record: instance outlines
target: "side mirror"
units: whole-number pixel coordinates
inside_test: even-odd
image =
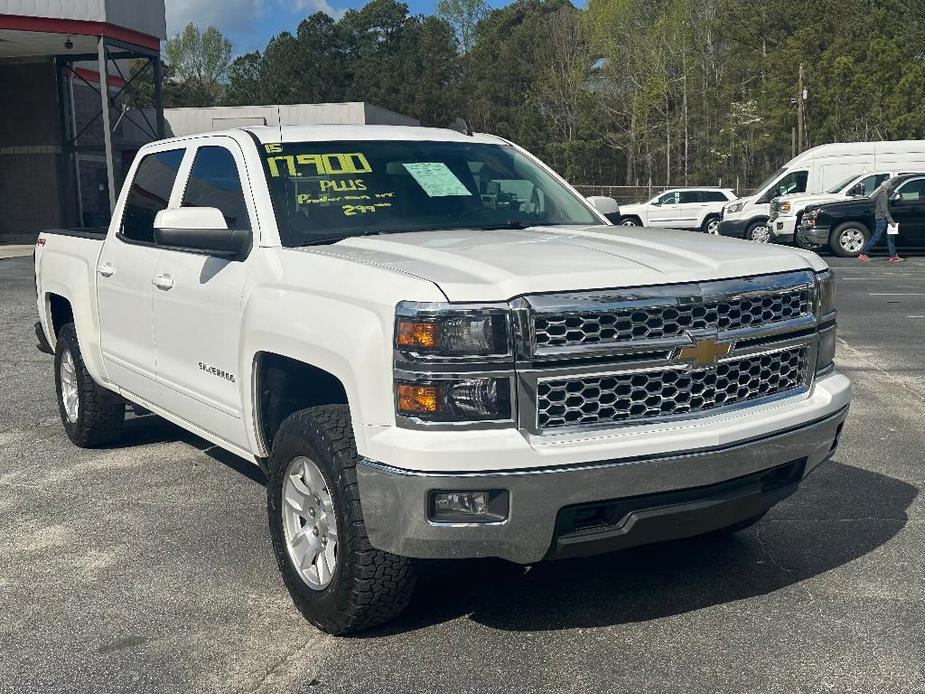
[[[893,202],[897,202],[901,200],[901,194],[897,192],[891,194],[889,199]]]
[[[186,207],[160,210],[157,214],[154,223],[155,239],[158,245],[236,260],[241,259],[247,251],[251,241],[252,233],[247,229],[228,229],[225,219],[220,210],[212,207]]]
[[[619,206],[614,198],[603,196],[590,196],[586,199],[595,209],[610,220],[615,222],[619,214]]]

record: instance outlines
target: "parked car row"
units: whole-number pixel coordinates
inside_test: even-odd
[[[750,197],[738,198],[730,188],[678,188],[662,192],[647,202],[620,206],[618,214],[609,213],[608,218],[622,225],[690,229],[763,243],[794,243],[804,248],[818,250],[827,246],[839,256],[856,256],[873,232],[873,210],[869,197],[877,187],[890,178],[902,177],[901,188],[892,199],[893,215],[900,223],[899,245],[919,245],[925,242],[925,200],[919,204],[919,188],[925,189],[925,167],[925,140],[837,143],[814,147],[798,155],[765,180]]]

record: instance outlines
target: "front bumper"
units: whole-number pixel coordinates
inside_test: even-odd
[[[797,231],[797,236],[806,242],[817,245],[824,245],[828,244],[830,233],[830,228],[826,226],[811,226],[801,225]]]
[[[363,459],[357,469],[360,497],[369,538],[374,547],[403,556],[423,558],[498,557],[525,564],[552,557],[591,554],[654,542],[689,537],[733,524],[766,510],[794,491],[802,478],[833,453],[848,407],[844,406],[810,422],[789,429],[720,446],[672,453],[528,470],[459,473],[413,472]],[[506,489],[510,495],[509,517],[503,523],[443,524],[427,520],[428,493],[435,490],[460,490]],[[567,519],[610,518],[609,522],[585,527]],[[609,509],[598,513],[597,506]]]
[[[793,242],[795,238],[795,216],[782,216],[769,221],[772,235],[775,241],[782,242]]]
[[[744,238],[750,220],[744,219],[723,219],[719,225],[719,234],[723,236],[738,238]]]

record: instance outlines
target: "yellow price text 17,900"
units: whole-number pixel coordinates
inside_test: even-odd
[[[309,175],[352,175],[370,173],[372,168],[365,156],[361,153],[334,153],[332,154],[306,154],[269,156],[266,159],[271,177],[279,177],[283,171],[292,177],[302,176],[301,167],[313,167]]]

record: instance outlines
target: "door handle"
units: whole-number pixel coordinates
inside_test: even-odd
[[[115,268],[112,264],[107,262],[108,263],[104,263],[98,267],[98,274],[106,278],[111,277],[115,272]]]
[[[164,290],[169,290],[174,286],[174,282],[172,278],[169,274],[161,274],[156,277],[152,280],[152,284],[159,289]]]

